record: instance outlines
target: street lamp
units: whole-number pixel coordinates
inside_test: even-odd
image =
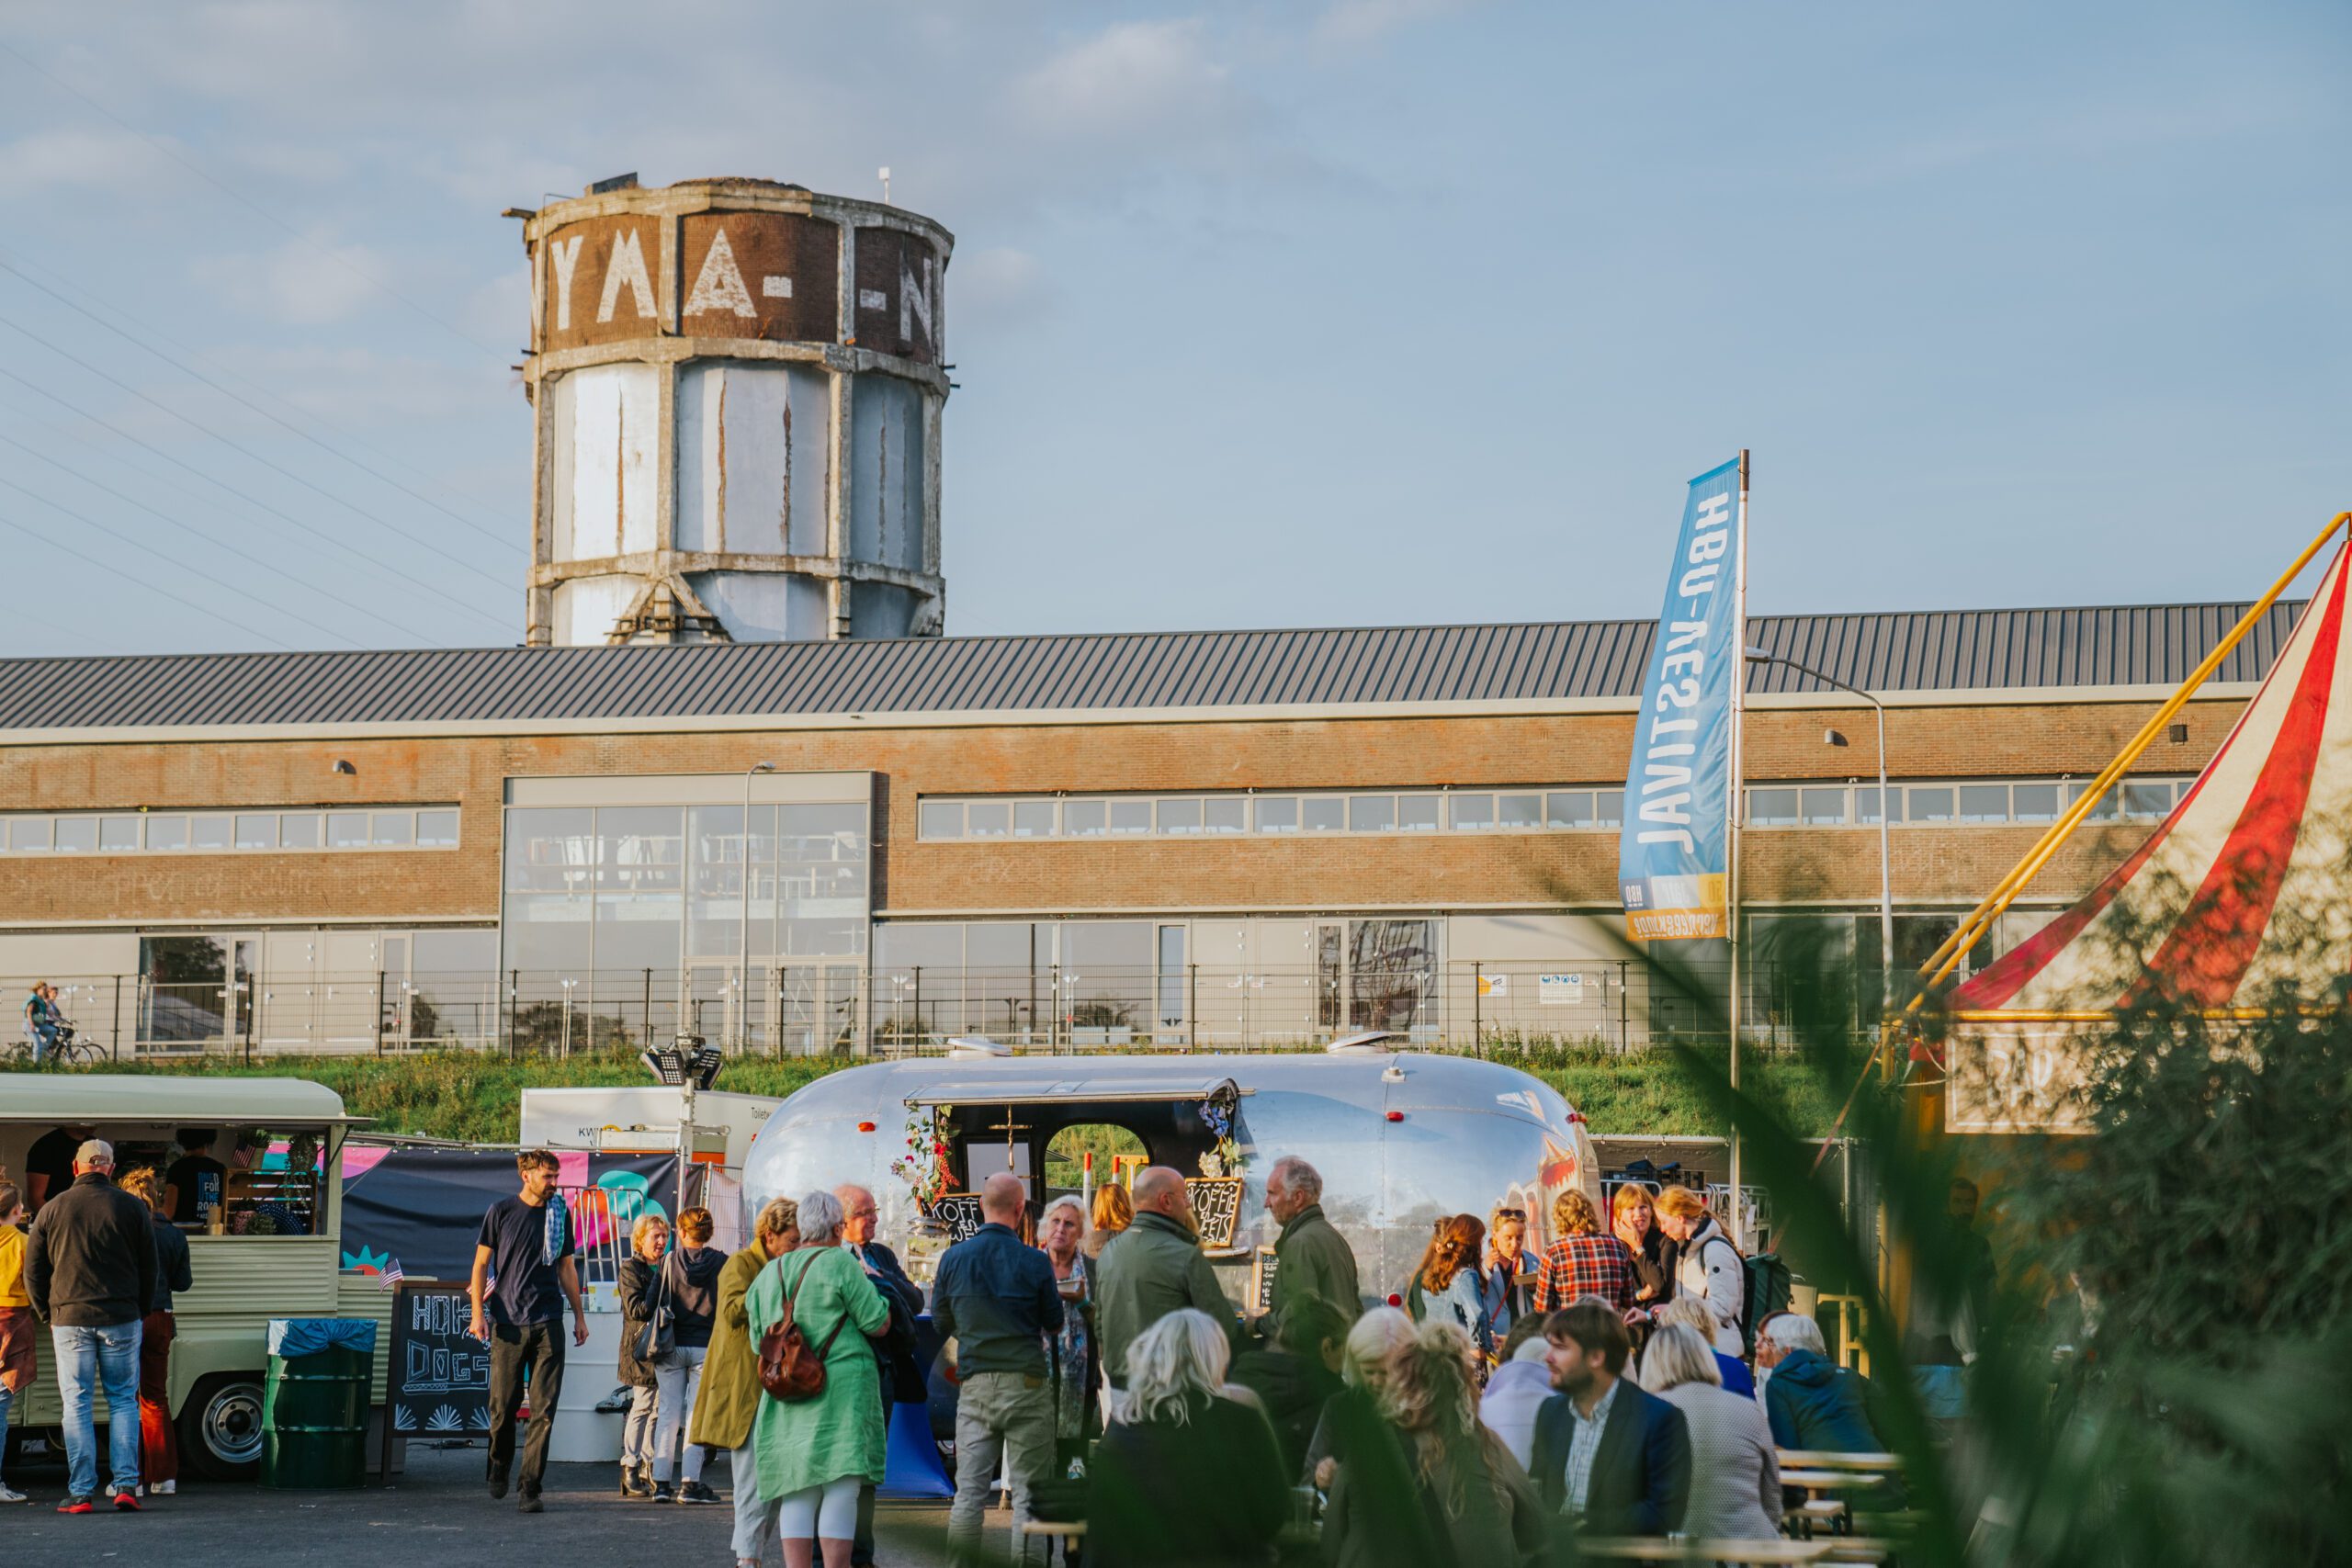
[[[761,761],[746,770],[743,780],[741,830],[741,907],[739,923],[739,964],[735,1001],[737,1013],[736,1047],[739,1055],[748,1052],[749,956],[748,931],[748,908],[752,873],[749,852],[749,825],[751,807],[751,781],[754,775],[775,773],[776,767],[772,761]]]
[[[1882,1012],[1892,1008],[1894,983],[1894,945],[1888,823],[1892,809],[1888,787],[1884,705],[1871,693],[1792,660],[1758,649],[1746,649],[1745,657],[1749,663],[1777,664],[1868,702],[1875,711],[1877,740],[1879,841],[1881,864]]]

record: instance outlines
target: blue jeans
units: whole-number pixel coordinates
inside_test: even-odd
[[[138,1363],[143,1327],[139,1321],[107,1326],[51,1325],[52,1345],[62,1406],[62,1422],[69,1463],[69,1494],[74,1496],[95,1496],[97,1484],[92,1393],[94,1383],[103,1385],[109,1411],[109,1453],[112,1488],[120,1491],[136,1487],[140,1475],[141,1433],[137,1399]]]
[[[13,1392],[4,1382],[0,1382],[0,1461],[4,1461],[6,1449],[6,1434],[9,1411],[15,1396]],[[0,1472],[0,1487],[5,1487],[5,1473]]]

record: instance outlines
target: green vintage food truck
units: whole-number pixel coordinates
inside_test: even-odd
[[[186,1467],[198,1475],[230,1480],[255,1474],[262,1449],[267,1321],[274,1317],[348,1316],[388,1322],[392,1300],[373,1275],[342,1269],[342,1146],[347,1132],[365,1119],[347,1116],[337,1094],[300,1079],[57,1073],[0,1075],[0,1168],[20,1190],[27,1186],[28,1155],[43,1136],[61,1130],[105,1139],[116,1147],[118,1175],[145,1165],[166,1171],[179,1156],[182,1132],[212,1134],[210,1155],[224,1166],[219,1230],[187,1225],[193,1288],[177,1298],[168,1392]],[[40,1335],[39,1376],[13,1405],[6,1438],[12,1450],[36,1433],[55,1443],[62,1413],[45,1335]],[[379,1351],[371,1398],[382,1401],[385,1359]],[[97,1419],[109,1419],[101,1393]]]

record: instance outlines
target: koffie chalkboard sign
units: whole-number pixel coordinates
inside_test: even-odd
[[[398,1286],[392,1318],[385,1416],[388,1438],[468,1441],[486,1440],[490,1421],[490,1346],[468,1332],[471,1313],[468,1286],[462,1283],[402,1280]],[[391,1444],[384,1445],[387,1469]]]

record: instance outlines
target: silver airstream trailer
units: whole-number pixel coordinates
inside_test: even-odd
[[[1278,1231],[1264,1207],[1264,1174],[1281,1155],[1301,1156],[1324,1175],[1323,1209],[1355,1252],[1368,1300],[1402,1290],[1440,1216],[1510,1206],[1527,1211],[1532,1241],[1547,1240],[1552,1200],[1572,1185],[1600,1202],[1599,1165],[1582,1118],[1550,1087],[1521,1071],[1474,1058],[1396,1052],[1368,1042],[1316,1055],[1012,1057],[979,1043],[946,1056],[879,1063],[832,1073],[792,1094],[764,1122],[744,1167],[745,1197],[752,1205],[854,1181],[876,1194],[884,1239],[899,1247],[915,1270],[971,1218],[970,1193],[986,1176],[1009,1168],[1025,1179],[1034,1202],[1071,1189],[1046,1186],[1047,1144],[1066,1127],[1109,1124],[1135,1134],[1154,1163],[1204,1176],[1193,1191],[1206,1247],[1237,1304],[1259,1291],[1259,1251]],[[1240,1168],[1217,1179],[1220,1150]]]

